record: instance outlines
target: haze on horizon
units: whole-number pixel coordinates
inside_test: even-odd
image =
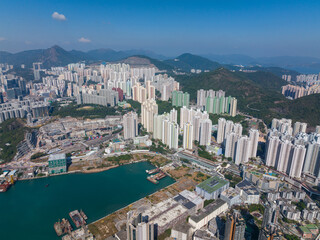
[[[320,57],[320,34],[319,30],[320,16],[320,1],[307,0],[303,1],[299,0],[264,1],[256,0],[205,0],[191,1],[174,0],[150,1],[126,0],[120,1],[98,0],[85,1],[63,0],[48,1],[34,0],[3,0],[1,5],[0,26],[0,50],[14,52],[31,49],[47,48],[56,44],[66,49],[88,50],[100,48],[109,48],[117,50],[144,49],[168,56],[174,56],[186,52],[198,54],[246,54],[254,57],[269,56],[305,56]]]

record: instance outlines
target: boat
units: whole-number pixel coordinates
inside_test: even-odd
[[[60,236],[67,233],[70,233],[73,229],[70,223],[67,219],[63,218],[61,222],[60,220],[54,224],[54,228],[56,232],[57,235]]]
[[[8,181],[2,181],[4,182],[0,182],[0,192],[6,192],[9,188],[11,185]]]
[[[61,226],[60,219],[58,222],[54,223],[54,228],[57,235],[60,236],[63,234]]]
[[[153,174],[158,172],[161,170],[159,168],[155,168],[157,169],[147,170],[145,171],[149,174]]]
[[[88,218],[86,214],[84,213],[82,209],[80,211],[80,215],[82,216],[84,220],[87,220]]]
[[[157,180],[152,177],[154,176],[150,176],[146,178],[148,179],[146,180],[148,180],[153,183],[156,184],[158,184],[158,181]]]
[[[156,180],[159,180],[167,176],[166,175],[164,172],[161,172],[155,175],[155,177]]]

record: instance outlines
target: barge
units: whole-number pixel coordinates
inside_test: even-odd
[[[68,220],[63,218],[61,222],[59,221],[54,224],[54,228],[55,230],[57,235],[60,236],[67,233],[71,232],[73,229],[69,221]]]
[[[146,170],[146,173],[151,174],[157,173],[161,170],[158,168],[150,170]]]
[[[78,210],[75,210],[71,212],[70,211],[69,215],[72,220],[77,228],[79,228],[81,226],[85,225],[86,223],[85,219],[84,219]]]

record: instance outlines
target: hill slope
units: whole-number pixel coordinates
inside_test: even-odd
[[[87,52],[79,51],[75,50],[67,51],[60,47],[56,45],[52,47],[47,49],[31,50],[20,52],[13,54],[8,52],[0,51],[0,62],[7,63],[15,65],[19,65],[24,64],[28,67],[31,67],[33,62],[42,62],[44,67],[59,66],[63,66],[73,62],[86,61],[92,62],[101,61],[114,62],[135,55],[145,55],[149,57],[152,56],[162,58],[164,57],[149,51],[139,50],[120,51],[116,51],[111,49],[100,49],[92,50]]]
[[[238,100],[238,108],[241,112],[249,114],[262,119],[268,123],[275,117],[292,117],[294,114],[289,114],[291,110],[299,113],[293,119],[307,122],[312,125],[314,125],[320,122],[320,115],[315,112],[313,114],[312,110],[317,99],[317,97],[310,97],[310,99],[297,101],[291,101],[287,99],[281,94],[279,87],[286,83],[278,77],[270,73],[262,72],[251,73],[231,72],[223,68],[221,68],[212,72],[189,76],[178,76],[177,79],[180,83],[184,91],[189,92],[192,100],[196,100],[196,91],[199,89],[225,90],[227,95],[235,96]],[[308,106],[304,101],[314,105]],[[311,114],[313,116],[304,116],[307,114]],[[303,104],[304,108],[299,106]],[[299,108],[299,111],[294,110]]]
[[[210,70],[214,70],[221,66],[218,62],[214,62],[206,58],[188,53],[186,53],[181,55],[174,59],[166,60],[164,62],[170,65],[176,69],[177,70],[186,72],[190,72],[191,69]]]

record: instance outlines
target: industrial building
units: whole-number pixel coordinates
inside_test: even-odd
[[[199,229],[207,225],[209,221],[228,209],[228,204],[224,201],[221,199],[217,199],[212,203],[200,210],[195,214],[190,216],[189,221],[190,225],[196,229]]]
[[[229,181],[222,179],[217,176],[215,176],[213,177],[208,179],[196,186],[196,190],[197,194],[208,200],[211,199],[217,199],[222,192],[229,188]]]
[[[67,171],[67,165],[66,154],[62,153],[64,154],[51,154],[49,157],[48,161],[49,173],[52,174],[56,174],[63,173]]]

